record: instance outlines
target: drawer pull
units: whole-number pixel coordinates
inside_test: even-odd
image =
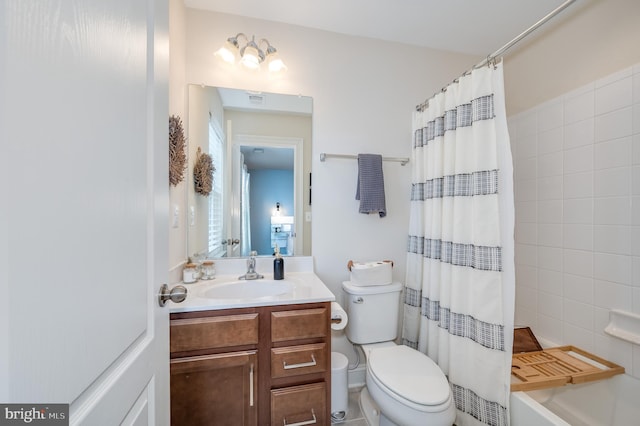
[[[285,417],[283,420],[283,426],[302,426],[316,424],[317,421],[316,416],[314,411],[312,408],[311,412],[312,416],[312,420],[302,421],[303,422],[293,423],[287,424],[286,419]]]
[[[249,377],[250,385],[249,383],[250,391],[250,407],[254,407],[254,382],[253,378],[254,372],[254,367],[252,363],[250,369]]]
[[[316,366],[317,365],[316,360],[313,354],[311,354],[311,357],[312,361],[310,362],[295,364],[287,365],[286,361],[283,361],[283,367],[285,370],[292,369],[308,367]]]

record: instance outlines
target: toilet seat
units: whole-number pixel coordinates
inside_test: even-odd
[[[448,406],[451,402],[451,390],[448,382],[444,374],[433,360],[421,353],[404,345],[376,349],[370,352],[367,367],[377,385],[383,389],[389,396],[402,403],[420,411],[434,412]]]

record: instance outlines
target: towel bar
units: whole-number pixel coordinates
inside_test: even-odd
[[[337,154],[320,153],[320,161],[323,162],[328,158],[334,158],[353,159],[357,159],[358,157],[357,155]],[[383,157],[382,159],[383,161],[400,162],[402,166],[406,165],[410,160],[409,158],[393,157]]]

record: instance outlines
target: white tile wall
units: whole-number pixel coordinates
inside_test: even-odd
[[[540,224],[561,224],[563,215],[563,204],[562,200],[541,200],[537,202],[538,213],[537,217]],[[535,212],[535,206],[532,206],[534,210]]]
[[[628,167],[631,163],[631,137],[624,137],[626,138],[615,139],[599,143],[595,145],[594,155],[595,161],[594,165],[596,169],[603,169],[619,167]]]
[[[562,212],[563,216],[562,219],[564,223],[579,224],[588,224],[593,223],[594,213],[593,205],[594,203],[593,199],[589,198],[566,198],[566,196],[562,206]]]
[[[588,144],[577,148],[569,149],[564,151],[564,168],[563,172],[566,174],[585,172],[592,170],[594,162],[594,148],[592,144]]]
[[[537,285],[539,291],[560,296],[564,293],[562,287],[563,283],[562,273],[558,271],[543,269],[539,269],[538,274],[538,287]]]
[[[531,326],[536,334],[561,344],[573,344],[625,366],[628,374],[640,378],[640,347],[604,334],[610,309],[620,309],[640,313],[640,64],[606,77],[508,119],[514,156],[516,213],[516,324]]]
[[[586,146],[590,146],[594,140],[594,118],[590,118],[570,124],[567,124],[564,128],[564,142],[563,140],[564,149],[571,149]]]
[[[590,172],[570,174],[566,174],[563,176],[564,192],[564,199],[592,197],[594,191],[593,178],[594,174],[592,170]],[[518,195],[516,192],[516,198]]]
[[[595,128],[594,137],[596,142],[599,142],[623,137],[631,135],[633,123],[632,118],[632,107],[628,107],[623,109],[610,112],[602,115],[596,116],[595,121]]]
[[[594,253],[589,251],[573,250],[564,248],[562,261],[563,263],[563,272],[583,277],[593,278],[593,265]]]
[[[594,100],[595,96],[595,84],[590,84],[569,93],[564,96],[564,122],[563,124],[566,128],[568,124],[593,118],[595,114],[594,112],[595,104]]]
[[[538,154],[546,154],[554,152],[562,152],[563,146],[563,136],[564,130],[562,126],[557,128],[546,131],[540,133],[540,137],[538,141]]]
[[[584,303],[590,305],[594,305],[594,278],[571,274],[565,272],[563,275],[563,295],[565,295],[566,299]]]
[[[624,196],[630,195],[631,175],[629,167],[623,168],[596,170],[594,173],[594,196],[599,197]]]
[[[562,224],[552,224],[540,223],[537,228],[537,243],[542,246],[558,247],[562,247],[563,241]],[[532,243],[536,243],[536,240],[532,239]]]

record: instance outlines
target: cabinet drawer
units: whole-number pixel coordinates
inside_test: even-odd
[[[324,342],[320,344],[303,345],[277,348],[271,349],[271,373],[273,378],[287,377],[305,374],[323,372],[327,370],[328,356],[327,346]]]
[[[309,309],[286,311],[272,312],[271,317],[271,334],[272,342],[277,342],[300,339],[317,338],[326,336],[329,328],[329,317],[327,308],[317,308],[313,309]]]
[[[178,352],[248,345],[254,345],[258,343],[258,313],[253,313],[246,314],[171,320],[170,324],[170,352]]]
[[[271,391],[271,424],[284,426],[296,424],[313,425],[325,425],[331,423],[327,417],[326,384],[322,382],[312,384],[276,389]]]

